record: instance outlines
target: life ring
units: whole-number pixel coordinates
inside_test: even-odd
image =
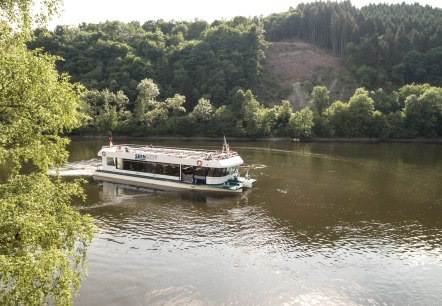
[[[201,166],[202,165],[202,161],[200,160],[197,161],[197,166]]]
[[[104,150],[102,153],[103,158],[104,157],[106,156],[106,152]]]

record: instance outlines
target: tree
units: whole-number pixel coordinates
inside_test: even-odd
[[[265,135],[270,135],[275,132],[276,123],[277,119],[277,111],[276,107],[272,107],[271,109],[264,108],[262,112],[262,116],[263,120],[262,125],[262,134]]]
[[[363,65],[357,69],[356,74],[359,79],[362,86],[369,88],[373,88],[379,84],[381,82],[383,75],[381,70],[371,67],[372,66]]]
[[[421,96],[426,90],[430,89],[430,85],[428,84],[417,84],[413,83],[413,84],[406,85],[402,87],[399,89],[397,94],[399,107],[401,109],[405,108],[405,102],[408,97],[412,95]]]
[[[111,107],[107,107],[105,111],[101,113],[97,119],[97,124],[100,130],[105,133],[112,133],[118,127],[119,123],[119,119],[117,111],[115,106]]]
[[[311,109],[319,113],[320,115],[330,104],[330,93],[327,88],[328,87],[322,86],[315,86],[313,89],[311,96],[310,105]]]
[[[149,111],[145,114],[145,116],[146,122],[145,120],[146,127],[151,128],[155,131],[159,132],[163,131],[164,132],[167,128],[166,124],[169,117],[169,111],[165,102],[158,102],[155,104],[155,108]]]
[[[214,114],[213,123],[213,132],[219,135],[225,134],[230,135],[240,135],[243,131],[241,128],[238,132],[238,127],[236,126],[237,120],[237,113],[229,107],[223,105],[216,110]]]
[[[290,136],[297,137],[311,137],[312,133],[313,121],[313,111],[307,108],[305,108],[300,111],[292,113],[289,123],[290,129],[291,131]]]
[[[442,86],[442,47],[438,47],[430,50],[426,55],[426,69],[428,73],[427,76],[426,81],[438,86]]]
[[[374,102],[374,106],[375,110],[377,110],[385,114],[389,114],[391,112],[395,112],[399,110],[398,98],[396,92],[389,92],[385,91],[381,88],[378,89],[370,92],[370,96],[373,100]]]
[[[289,101],[287,100],[283,100],[280,105],[276,107],[276,124],[277,134],[280,136],[288,136],[289,132],[289,122],[292,115],[292,107]]]
[[[237,122],[236,125],[238,129],[242,133],[244,133],[248,136],[256,136],[259,130],[262,121],[259,115],[260,104],[255,98],[250,89],[245,92],[242,90],[238,90],[235,94],[233,98],[231,107],[233,112],[236,113]]]
[[[348,122],[350,129],[350,136],[368,136],[372,122],[372,118],[374,110],[374,102],[369,96],[369,92],[362,88],[360,88],[355,91],[354,95],[350,99],[348,105]]]
[[[46,173],[50,167],[57,167],[66,162],[68,153],[65,149],[68,139],[61,137],[63,133],[79,126],[81,117],[77,110],[79,103],[79,87],[70,83],[66,75],[59,75],[55,69],[55,58],[36,51],[29,51],[24,43],[31,38],[31,25],[35,19],[30,13],[31,4],[27,1],[1,1],[0,30],[0,167],[9,169],[0,179],[0,305],[40,305],[52,301],[58,305],[71,304],[71,295],[78,290],[85,261],[87,248],[91,241],[93,233],[93,224],[90,216],[81,214],[71,206],[72,197],[83,197],[82,189],[78,182],[63,182],[58,176],[52,181]],[[50,13],[55,9],[58,1],[43,1]]]
[[[348,104],[340,101],[334,101],[327,109],[324,114],[327,120],[330,124],[330,132],[331,136],[338,136],[343,137],[350,136],[350,129],[348,119]]]
[[[415,82],[422,82],[424,78],[427,73],[425,66],[424,59],[421,53],[415,50],[412,50],[407,52],[404,56],[402,60],[404,67],[404,74],[403,78],[406,83]]]
[[[199,122],[207,122],[212,118],[213,112],[213,107],[209,99],[202,98],[200,99],[199,99],[197,104],[194,108],[192,112],[192,116]]]
[[[387,131],[384,131],[383,134],[390,138],[402,138],[409,137],[404,127],[404,120],[405,116],[403,112],[401,111],[397,111],[399,112],[390,113],[386,115],[387,127]]]
[[[152,79],[144,79],[137,85],[138,94],[136,103],[135,108],[135,117],[138,121],[142,121],[147,110],[155,109],[157,107],[157,103],[156,99],[160,93],[158,87]]]
[[[312,134],[315,136],[330,136],[331,130],[330,123],[325,113],[321,115],[315,112],[313,112],[313,119]]]
[[[170,112],[170,117],[172,121],[172,130],[174,135],[176,134],[176,130],[178,117],[186,112],[184,105],[186,101],[184,96],[175,93],[174,97],[166,99],[165,103]]]
[[[113,93],[106,89],[102,91],[92,90],[84,92],[81,97],[84,107],[83,111],[92,119],[92,128],[96,128],[101,131],[106,133],[114,131],[120,124],[124,120],[130,117],[130,113],[126,109],[126,105],[128,104],[129,100],[122,90],[115,93]]]
[[[374,111],[368,133],[366,136],[373,137],[387,138],[389,136],[390,130],[388,124],[388,119],[387,115],[384,114],[379,111]]]
[[[83,108],[83,112],[88,115],[92,122],[91,122],[93,126],[96,126],[97,122],[97,118],[99,115],[102,109],[103,105],[103,101],[102,101],[100,92],[97,90],[87,90],[82,93],[81,99],[83,103],[84,107]]]
[[[207,21],[205,21],[196,19],[188,25],[188,30],[186,34],[186,38],[191,40],[194,39],[198,39],[207,28],[209,28],[209,25]]]
[[[433,87],[426,90],[422,95],[418,96],[413,94],[406,98],[404,112],[406,117],[405,119],[405,123],[415,134],[415,136],[426,136],[432,137],[441,135],[442,111],[442,88]]]

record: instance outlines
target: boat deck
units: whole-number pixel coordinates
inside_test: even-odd
[[[198,149],[190,149],[169,147],[165,147],[148,145],[121,144],[119,145],[108,146],[104,146],[101,148],[108,152],[129,152],[141,154],[153,154],[171,156],[180,158],[200,160],[220,160],[234,157],[239,155],[238,153],[233,151],[226,152],[226,151]]]

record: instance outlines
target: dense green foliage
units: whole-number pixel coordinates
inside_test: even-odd
[[[47,174],[49,167],[56,167],[67,161],[67,153],[65,149],[68,140],[62,137],[62,133],[68,132],[80,125],[82,115],[76,110],[79,103],[79,87],[71,84],[66,75],[60,75],[55,68],[55,59],[38,51],[29,51],[24,43],[31,38],[30,25],[36,20],[30,13],[31,1],[0,1],[0,195],[0,305],[40,305],[52,301],[59,305],[71,304],[72,293],[78,290],[85,261],[86,250],[92,238],[93,230],[92,220],[89,216],[81,214],[71,206],[72,197],[83,197],[79,182],[67,183],[58,178],[50,179]],[[57,2],[47,0],[45,9],[52,11]]]
[[[80,82],[90,89],[117,91],[122,89],[133,104],[137,95],[137,86],[141,80],[147,78],[154,79],[161,89],[162,97],[172,96],[176,93],[186,96],[189,108],[193,107],[201,97],[211,99],[215,105],[223,104],[229,97],[235,88],[250,88],[257,80],[261,68],[260,61],[263,56],[264,37],[259,21],[242,18],[229,22],[215,23],[211,25],[204,21],[180,22],[151,21],[141,25],[137,22],[126,23],[111,21],[99,24],[83,24],[78,27],[57,26],[53,32],[42,30],[36,30],[36,40],[28,45],[32,47],[43,47],[46,52],[63,57],[66,60],[58,62],[58,70],[71,74],[73,81]]]
[[[58,62],[58,69],[72,75],[73,80],[83,83],[89,90],[83,96],[83,109],[90,119],[77,133],[103,133],[111,132],[132,135],[218,135],[225,133],[234,136],[281,136],[300,137],[323,136],[360,137],[391,137],[440,136],[439,90],[442,85],[442,10],[420,5],[370,5],[357,10],[349,1],[300,4],[284,13],[258,18],[237,17],[227,21],[215,21],[210,24],[204,21],[183,22],[149,21],[142,25],[137,22],[125,23],[113,21],[97,24],[82,24],[77,27],[58,26],[54,31],[36,29],[36,40],[28,45],[32,48],[40,47],[52,54],[60,55],[66,60]],[[310,107],[294,113],[288,101],[269,101],[262,97],[274,89],[266,84],[266,73],[261,67],[267,41],[278,41],[287,39],[302,39],[330,50],[334,54],[341,57],[358,79],[361,87],[348,102],[330,100],[330,94],[326,88],[318,86],[312,91]],[[434,101],[426,102],[427,96],[420,92],[410,99],[402,90],[409,88],[432,88]],[[426,128],[420,120],[427,120],[427,115],[432,118]]]
[[[299,5],[282,14],[273,14],[263,19],[265,33],[268,40],[273,41],[295,38],[299,38],[331,50],[334,54],[342,57],[350,69],[355,72],[362,86],[373,89],[387,84],[399,86],[414,82],[425,82],[438,86],[442,86],[442,10],[417,4],[409,5],[404,3],[391,5],[383,4],[373,4],[357,9],[351,5],[350,0],[341,2],[317,2]]]
[[[391,138],[430,137],[442,136],[442,88],[428,85],[407,85],[389,94],[380,89],[370,92],[362,88],[357,89],[348,102],[330,101],[330,93],[325,86],[317,86],[313,89],[309,106],[297,112],[293,112],[290,102],[285,100],[271,108],[266,107],[260,103],[250,90],[238,90],[228,104],[215,108],[209,99],[201,98],[191,112],[186,112],[186,97],[177,94],[162,101],[158,99],[160,92],[157,85],[150,79],[143,79],[138,86],[139,92],[133,112],[124,107],[127,103],[127,97],[119,91],[115,95],[107,90],[84,92],[83,99],[86,105],[84,109],[89,118],[88,123],[77,132],[105,134],[109,132],[128,135],[139,136],[184,135],[184,136],[207,135],[212,136],[226,134],[239,137],[364,137]]]

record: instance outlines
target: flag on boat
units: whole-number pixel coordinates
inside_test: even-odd
[[[224,152],[229,154],[230,153],[230,149],[228,144],[227,143],[225,135],[224,136],[224,140],[222,152],[224,153]]]

